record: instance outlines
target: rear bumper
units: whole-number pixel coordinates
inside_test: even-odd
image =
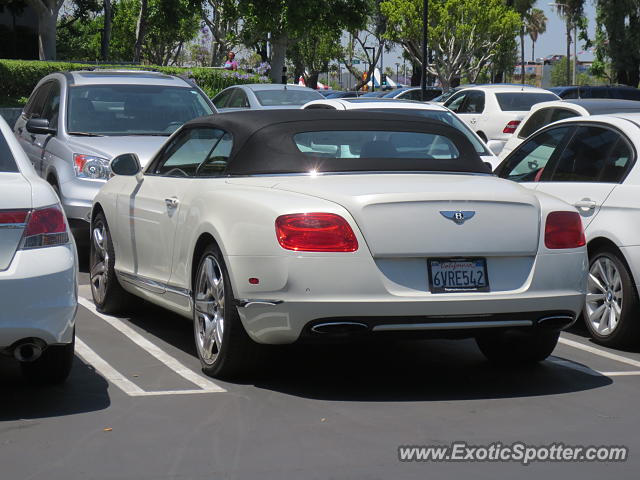
[[[266,283],[263,288],[242,285],[242,279],[261,276],[260,259],[245,257],[228,257],[227,263],[236,280],[232,280],[237,298],[262,301],[246,302],[237,309],[248,333],[258,343],[286,344],[297,341],[301,334],[316,324],[339,319],[364,323],[370,331],[393,330],[393,326],[403,325],[402,331],[416,332],[433,329],[434,324],[452,322],[521,322],[520,327],[534,327],[545,316],[564,315],[575,319],[583,307],[586,284],[587,264],[586,251],[571,253],[540,255],[536,257],[529,274],[512,290],[497,288],[508,283],[507,273],[493,273],[495,291],[460,293],[431,294],[427,287],[419,288],[417,281],[399,285],[400,278],[389,279],[390,273],[383,273],[371,259],[339,257],[289,258],[288,265],[278,265],[278,261],[271,257],[266,261],[264,278],[282,276],[281,281]],[[469,325],[460,329],[444,325],[439,330],[458,330],[459,334],[473,335],[481,325]],[[492,329],[515,324],[495,324]],[[407,270],[403,270],[407,278],[412,274]],[[389,325],[383,328],[375,326]]]
[[[69,220],[78,220],[86,223],[88,229],[93,200],[99,190],[105,183],[104,181],[92,180],[87,180],[75,178],[60,185],[61,201],[67,216]]]
[[[77,265],[75,245],[70,244],[63,246],[18,251],[8,269],[0,273],[0,350],[26,337],[33,337],[41,339],[48,344],[64,344],[72,341],[75,314],[77,307]]]

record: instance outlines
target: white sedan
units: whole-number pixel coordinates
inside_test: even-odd
[[[138,296],[194,320],[195,344],[205,373],[226,377],[244,370],[254,358],[256,344],[286,344],[303,341],[398,336],[417,338],[426,335],[474,337],[488,358],[509,363],[541,361],[555,348],[560,330],[573,323],[584,302],[587,262],[580,216],[566,203],[490,175],[465,134],[439,121],[375,112],[339,112],[323,110],[286,110],[227,113],[190,121],[174,134],[143,171],[134,153],[116,157],[110,165],[116,176],[103,187],[95,199],[92,215],[91,285],[95,303],[102,312],[124,312]]]
[[[462,131],[474,147],[476,151],[483,161],[489,163],[493,169],[499,165],[500,159],[490,151],[482,139],[472,130],[455,114],[448,109],[437,104],[385,98],[360,98],[345,99],[327,99],[311,101],[302,106],[303,109],[332,109],[340,111],[357,110],[401,114],[438,120],[448,124]]]
[[[590,264],[590,272],[584,314],[587,326],[595,341],[610,346],[627,346],[640,344],[640,282],[640,200],[640,167],[637,160],[637,153],[640,149],[640,113],[622,113],[607,115],[598,115],[562,120],[538,131],[515,149],[495,171],[501,177],[519,182],[535,191],[553,195],[571,204],[580,215],[585,228]]]
[[[60,383],[68,377],[74,357],[74,320],[77,307],[77,268],[76,251],[62,207],[51,186],[38,176],[5,121],[0,118],[0,222],[0,352],[11,355],[20,362],[23,373],[30,380],[41,383]]]

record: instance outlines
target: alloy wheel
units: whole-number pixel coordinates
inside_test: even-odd
[[[200,268],[196,284],[195,295],[195,330],[196,344],[200,357],[206,365],[210,365],[214,363],[221,349],[224,329],[225,305],[225,290],[223,272],[219,263],[213,255],[207,255],[202,262]]]
[[[104,302],[106,293],[107,283],[107,275],[109,259],[108,249],[107,251],[108,232],[104,223],[98,222],[92,230],[92,253],[91,257],[92,263],[90,271],[90,280],[93,296],[95,301],[100,304]]]
[[[603,336],[608,336],[615,330],[619,323],[623,306],[623,287],[620,273],[613,261],[604,256],[596,259],[590,267],[587,290],[586,305],[587,320],[594,331]]]

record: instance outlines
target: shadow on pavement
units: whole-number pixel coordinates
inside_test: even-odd
[[[40,386],[32,385],[21,377],[18,363],[9,359],[0,359],[0,421],[44,418],[62,416],[97,411],[106,409],[111,403],[108,391],[108,382],[91,367],[76,356],[71,374],[64,384],[55,386]]]

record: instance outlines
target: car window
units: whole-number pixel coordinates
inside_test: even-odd
[[[229,89],[223,91],[213,98],[212,102],[214,103],[215,107],[219,109],[226,108],[227,103],[231,97],[235,89]]]
[[[14,173],[19,171],[16,163],[12,153],[4,137],[5,136],[0,135],[0,173]]]
[[[196,176],[216,176],[222,174],[226,169],[233,146],[233,138],[230,133],[217,130],[221,135],[219,140],[203,162],[199,165],[196,171]]]
[[[222,130],[210,128],[194,128],[186,130],[174,139],[164,155],[164,159],[155,170],[156,174],[167,176],[187,177],[196,175],[197,170],[200,165],[210,158],[215,148],[224,135]]]
[[[33,92],[28,103],[27,104],[24,111],[28,118],[34,117],[35,118],[40,117],[42,114],[44,106],[50,87],[51,89],[52,82],[47,82],[39,87],[36,91]]]
[[[464,104],[458,112],[459,113],[465,113],[478,114],[483,112],[485,104],[485,96],[484,92],[480,91],[472,91],[468,92],[466,100]]]
[[[226,108],[248,108],[250,107],[248,99],[246,93],[240,88],[236,88],[233,93],[227,104]]]
[[[621,135],[613,130],[597,126],[580,126],[558,160],[557,165],[549,177],[549,181],[562,182],[599,182],[601,176],[609,178],[621,178],[631,158],[631,153],[626,142],[620,143],[622,139]]]
[[[50,126],[57,128],[59,115],[60,97],[61,88],[59,82],[53,81],[49,90],[48,95],[44,103],[43,108],[42,118],[46,118],[49,122]]]
[[[553,128],[540,133],[527,140],[513,152],[499,169],[498,176],[520,182],[530,182],[539,181],[549,160],[557,153],[571,128],[567,126]]]
[[[531,109],[531,107],[537,103],[549,101],[557,100],[557,96],[551,93],[532,93],[517,91],[519,92],[510,92],[496,93],[495,95],[501,110],[504,111],[527,111]]]
[[[467,95],[467,92],[460,92],[449,99],[445,105],[448,108],[454,112],[458,113]]]
[[[549,113],[550,109],[546,108],[537,111],[530,115],[520,130],[518,134],[518,138],[525,139],[533,133],[549,123],[546,119],[549,117]]]
[[[300,106],[311,101],[325,98],[317,92],[312,90],[288,89],[284,89],[270,90],[258,90],[254,92],[259,102],[262,106],[277,106],[281,105],[294,106]]]

